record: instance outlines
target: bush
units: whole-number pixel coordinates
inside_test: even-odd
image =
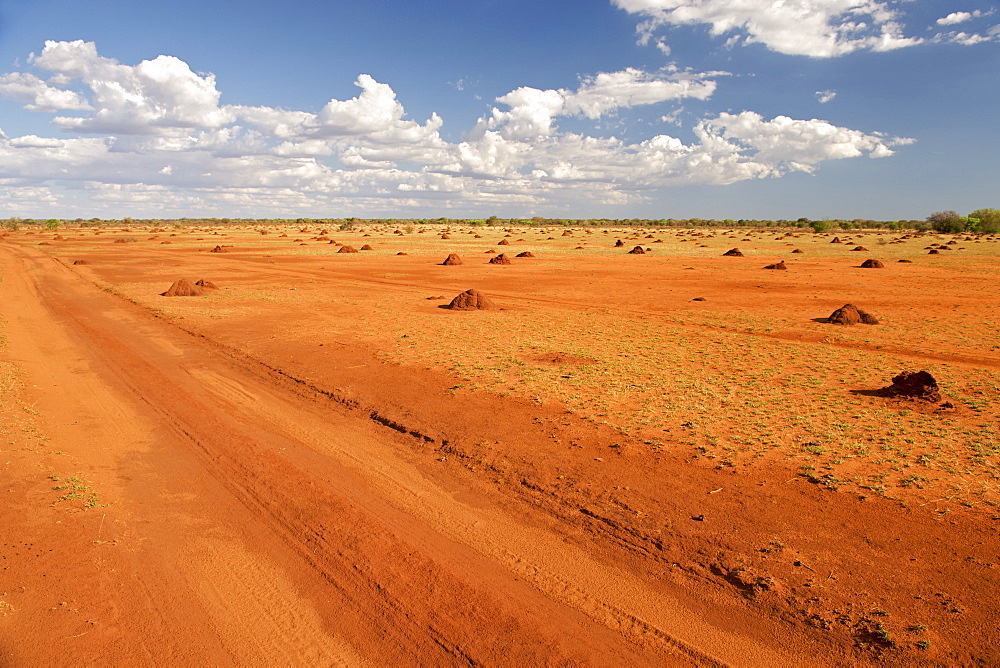
[[[830,223],[827,221],[812,221],[808,223],[815,233],[819,233],[824,232],[830,229]]]

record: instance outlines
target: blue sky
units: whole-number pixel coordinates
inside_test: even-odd
[[[880,0],[746,0],[738,5],[725,0],[415,1],[283,1],[135,3],[117,0],[0,2],[0,216],[53,217],[482,217],[486,216],[921,219],[936,210],[1000,207],[1000,8],[986,0],[927,2]]]

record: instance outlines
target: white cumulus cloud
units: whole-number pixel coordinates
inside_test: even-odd
[[[936,35],[932,40],[936,42],[958,44],[965,46],[971,46],[982,43],[996,41],[998,36],[998,30],[994,30],[986,35],[975,33],[969,33],[962,31],[953,31]]]
[[[831,90],[824,90],[822,91],[816,91],[815,95],[817,99],[821,104],[825,104],[830,102],[835,99],[837,95],[837,91]]]
[[[26,135],[18,137],[9,140],[10,146],[18,148],[61,148],[63,145],[63,141],[54,138],[40,137],[36,135]]]
[[[686,98],[707,99],[716,91],[716,82],[710,78],[724,74],[720,72],[694,74],[690,73],[665,72],[651,73],[632,68],[616,72],[603,73],[583,78],[578,90],[557,89],[541,90],[529,87],[523,87],[497,98],[497,102],[509,107],[507,111],[493,109],[491,117],[480,124],[484,128],[502,127],[504,137],[521,139],[547,136],[553,131],[555,118],[561,116],[578,116],[597,119],[616,110]]]
[[[953,12],[942,18],[937,19],[936,23],[939,25],[954,25],[962,23],[984,16],[986,13],[980,10],[976,10],[972,12],[961,11]]]
[[[275,151],[284,155],[330,155],[337,146],[357,145],[389,147],[439,147],[443,145],[439,132],[444,121],[435,113],[423,124],[404,118],[405,110],[390,86],[377,81],[369,75],[362,73],[354,83],[363,90],[357,97],[346,100],[331,99],[317,114],[266,107],[232,106],[224,108],[238,119],[264,136],[285,140]]]
[[[78,132],[120,134],[177,134],[198,127],[221,127],[234,120],[231,113],[218,107],[220,94],[216,88],[214,76],[195,74],[186,63],[175,57],[162,55],[134,66],[123,65],[112,59],[100,57],[94,43],[77,40],[69,42],[47,41],[41,53],[29,59],[36,68],[55,74],[63,83],[78,79],[91,90],[90,103],[91,114],[80,117],[57,116],[52,122],[65,129]],[[63,109],[80,109],[84,107],[78,107],[63,107]]]
[[[25,103],[25,108],[33,111],[52,112],[62,110],[88,110],[92,108],[80,95],[73,91],[51,86],[33,74],[27,73],[14,72],[0,76],[0,96]]]
[[[507,138],[520,139],[548,136],[552,132],[554,117],[563,115],[566,101],[563,93],[557,90],[540,90],[529,87],[523,87],[499,97],[496,101],[509,107],[509,111],[494,109],[488,123],[489,127],[504,126],[504,134]]]
[[[721,36],[733,33],[747,43],[759,43],[778,53],[822,58],[838,56],[860,50],[887,51],[917,44],[922,39],[904,36],[897,13],[888,2],[872,0],[741,0],[734,2],[727,0],[612,0],[614,5],[628,12],[647,17],[639,27],[640,41],[647,42],[661,26],[708,25],[713,36]]]
[[[885,157],[893,153],[890,147],[910,143],[910,140],[896,139],[890,140],[837,126],[823,120],[797,120],[782,115],[766,122],[758,113],[743,112],[739,114],[721,114],[718,118],[701,123],[698,129],[707,136],[719,138],[752,154],[755,161],[775,167],[779,172],[783,169],[812,172],[817,164],[826,160],[859,157],[866,154],[870,157]]]
[[[72,193],[83,209],[105,206],[110,215],[127,204],[155,215],[188,215],[192,209],[222,215],[290,215],[348,207],[356,212],[394,208],[520,205],[531,208],[582,203],[624,204],[658,189],[685,184],[728,184],[743,180],[778,177],[794,171],[814,172],[824,160],[887,156],[910,140],[852,130],[821,120],[797,120],[783,115],[767,119],[752,111],[721,114],[695,123],[688,141],[663,133],[638,142],[576,133],[559,126],[566,119],[601,119],[634,107],[670,104],[651,116],[679,126],[682,100],[707,100],[714,94],[721,72],[697,73],[672,69],[650,72],[632,68],[582,77],[575,90],[520,87],[496,98],[496,105],[458,143],[442,138],[443,119],[435,112],[422,122],[409,118],[391,86],[363,73],[357,77],[358,95],[346,100],[330,99],[317,113],[263,106],[223,106],[214,75],[193,72],[184,61],[165,55],[130,66],[99,55],[93,42],[50,42],[29,64],[48,78],[20,72],[0,75],[0,91],[36,112],[53,114],[60,137],[0,135],[0,189],[18,201],[31,192],[41,207],[52,201],[51,187]]]
[[[578,114],[595,119],[614,109],[644,105],[685,98],[708,99],[716,90],[716,82],[705,77],[721,73],[692,75],[678,74],[662,76],[631,68],[619,72],[603,73],[584,79],[579,89],[574,93],[563,93],[565,98],[565,110],[571,114]]]

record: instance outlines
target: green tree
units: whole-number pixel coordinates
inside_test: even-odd
[[[960,233],[964,231],[968,221],[964,218],[960,216],[953,210],[936,212],[927,217],[927,221],[933,230],[940,233]]]
[[[979,233],[990,234],[1000,233],[1000,210],[992,208],[986,208],[974,211],[969,214],[968,219],[970,229]]]

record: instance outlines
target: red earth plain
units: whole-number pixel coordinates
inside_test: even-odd
[[[398,227],[374,222],[342,229],[295,225],[72,227],[5,231],[0,245],[0,664],[12,666],[93,665],[995,665],[1000,663],[999,339],[1000,238],[851,231],[830,235],[771,229]],[[912,398],[885,391],[895,376],[926,370],[937,386]],[[847,303],[870,317],[843,326],[827,319]],[[489,263],[502,250],[510,264]]]

